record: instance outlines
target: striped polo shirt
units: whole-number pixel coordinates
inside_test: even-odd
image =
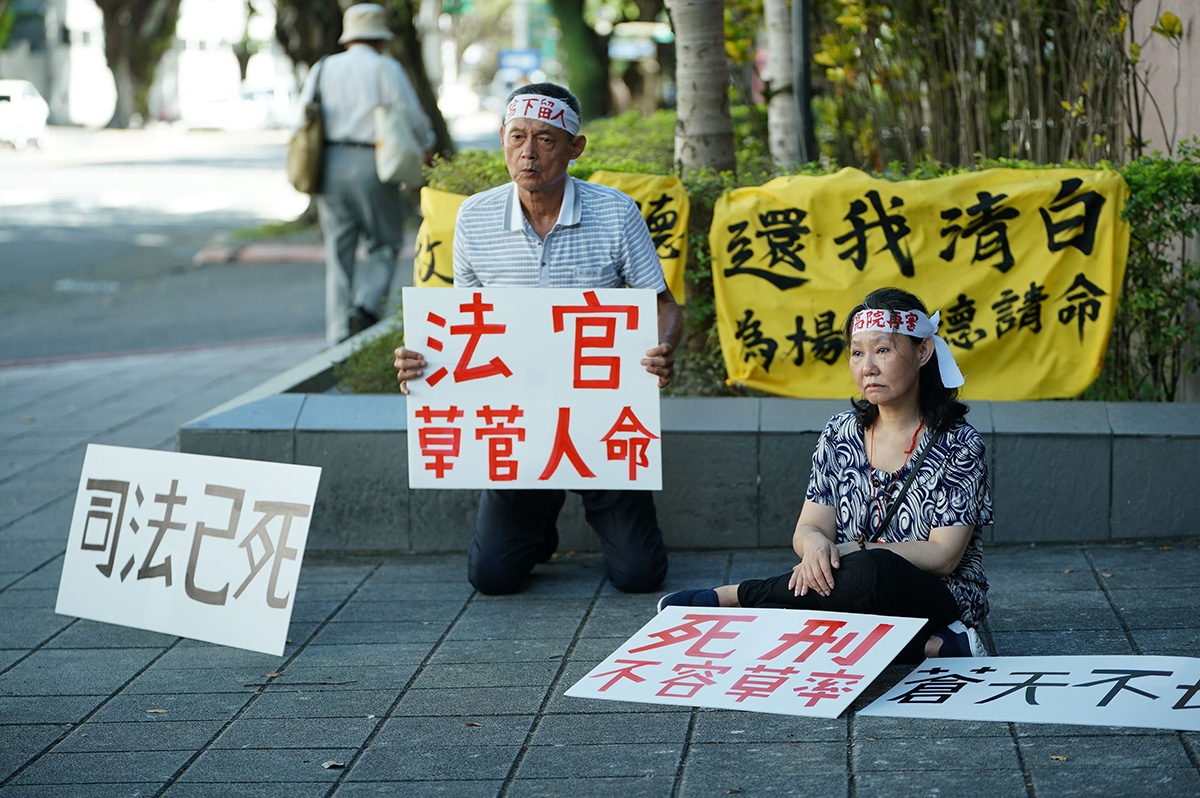
[[[652,289],[657,293],[667,290],[661,265],[643,217],[631,197],[612,188],[567,177],[559,218],[544,240],[539,239],[521,210],[515,182],[470,196],[462,205],[457,216],[453,244],[454,284],[458,287],[481,287],[614,288],[627,287]]]

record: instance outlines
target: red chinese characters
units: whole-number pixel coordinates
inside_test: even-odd
[[[452,404],[447,410],[435,410],[428,406],[424,406],[416,412],[416,417],[426,424],[418,429],[418,442],[422,456],[432,459],[425,466],[427,470],[432,470],[439,479],[454,466],[449,459],[459,457],[462,429],[452,424],[464,416],[464,412]],[[436,419],[446,423],[442,426],[431,426]]]
[[[780,637],[782,644],[758,658],[762,660],[772,660],[801,643],[810,644],[793,661],[804,662],[822,646],[829,646],[828,654],[840,654],[859,636],[859,632],[849,632],[839,637],[836,632],[846,626],[846,622],[826,619],[808,619],[800,632],[785,634]],[[852,665],[856,663],[894,627],[889,624],[879,624],[846,656],[835,656],[831,659],[839,665]]]
[[[638,467],[646,468],[649,464],[648,451],[650,441],[659,437],[645,428],[630,407],[626,405],[610,430],[600,439],[607,444],[607,459],[611,461],[627,460],[629,465],[629,481],[636,481]],[[618,437],[623,433],[625,437]]]
[[[623,315],[625,319],[625,330],[632,330],[638,327],[638,307],[633,305],[602,305],[594,291],[585,291],[585,306],[554,306],[553,311],[553,330],[556,334],[564,330],[567,315],[579,316],[575,323],[573,370],[573,387],[615,390],[620,387],[620,359],[615,355],[584,354],[586,350],[603,349],[611,350],[615,342],[618,319]],[[601,370],[602,376],[588,377],[584,375],[584,368]]]
[[[467,335],[468,339],[453,372],[454,382],[461,382],[499,375],[506,377],[512,376],[512,372],[500,357],[494,357],[485,364],[470,366],[471,359],[484,335],[500,335],[506,331],[508,325],[496,323],[485,323],[483,319],[484,313],[495,310],[493,304],[483,302],[481,293],[475,292],[472,300],[459,306],[460,312],[472,314],[471,323],[451,325],[449,331],[451,335]],[[429,386],[435,386],[450,373],[444,366],[433,372],[427,379]],[[438,327],[446,328],[447,320],[431,311],[427,316],[427,321]],[[446,346],[441,340],[429,337],[426,344],[431,349],[440,353]]]

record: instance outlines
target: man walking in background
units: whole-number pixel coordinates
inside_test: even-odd
[[[321,185],[316,201],[326,254],[326,339],[331,346],[373,325],[381,316],[404,236],[404,206],[398,186],[382,184],[376,175],[374,109],[380,105],[398,105],[405,108],[417,140],[431,150],[435,141],[433,129],[401,64],[382,53],[394,36],[386,24],[384,7],[369,2],[350,6],[343,14],[343,32],[339,40],[346,51],[324,58],[310,70],[300,95],[301,108],[318,92],[324,119],[325,142]],[[365,240],[368,256],[363,263],[355,264],[359,240]]]

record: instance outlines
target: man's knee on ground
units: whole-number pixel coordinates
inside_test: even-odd
[[[524,589],[527,576],[501,572],[485,567],[479,567],[471,563],[468,567],[468,578],[473,587],[480,592],[489,595],[502,595],[520,592]]]
[[[647,564],[646,568],[628,569],[618,572],[609,571],[609,581],[619,591],[627,593],[644,593],[654,591],[660,588],[666,577],[666,563]]]

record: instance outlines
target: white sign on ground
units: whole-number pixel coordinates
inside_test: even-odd
[[[411,488],[471,488],[660,489],[662,484],[658,380],[639,363],[658,342],[656,297],[653,291],[624,289],[485,289],[407,288],[403,289],[405,346],[424,355],[428,365],[422,378],[410,382],[407,402],[409,483]]]
[[[1200,731],[1200,658],[1122,655],[1118,656],[1061,656],[930,659],[858,715],[1137,727]]]
[[[62,614],[165,633],[277,655],[283,652],[320,472],[313,467],[108,446],[91,445],[87,448],[66,550],[56,608]]]
[[[837,717],[871,682],[926,622],[920,619],[798,610],[689,607],[666,607],[628,641],[567,691],[568,696],[649,703],[712,707],[829,718]]]

